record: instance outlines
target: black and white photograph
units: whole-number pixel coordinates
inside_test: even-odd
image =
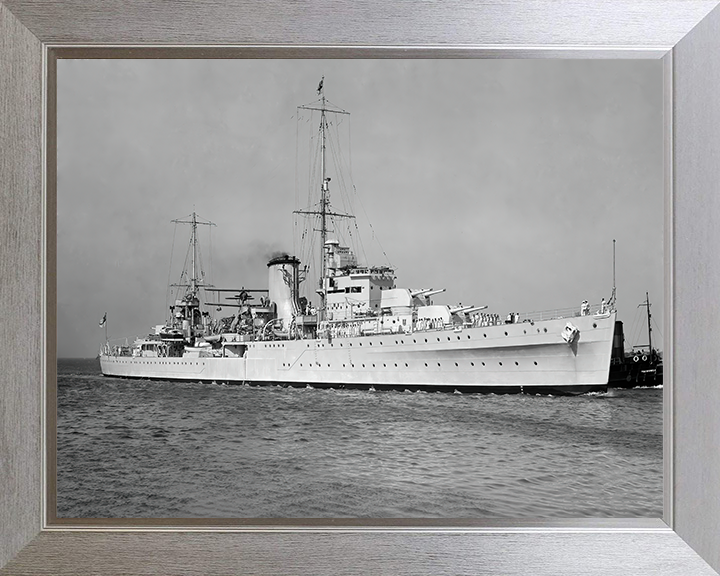
[[[660,60],[443,60],[101,59],[57,61],[57,518],[657,518],[663,512],[663,72]]]

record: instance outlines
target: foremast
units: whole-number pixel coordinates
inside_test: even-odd
[[[203,329],[203,314],[200,310],[200,304],[199,293],[200,289],[209,287],[205,282],[205,276],[202,266],[202,261],[198,249],[198,237],[197,230],[200,225],[212,227],[217,225],[213,222],[200,219],[195,211],[188,217],[172,220],[171,223],[190,225],[191,229],[190,241],[179,283],[169,285],[176,288],[185,288],[185,295],[180,299],[175,300],[174,305],[170,306],[171,318],[168,324],[169,328],[181,328],[186,338],[191,341],[196,332]]]
[[[318,323],[325,319],[325,312],[327,300],[327,276],[328,270],[326,258],[326,245],[328,238],[328,221],[329,217],[345,218],[354,219],[354,215],[336,212],[332,211],[330,206],[329,183],[332,179],[327,176],[326,147],[326,133],[328,129],[327,113],[340,114],[349,116],[350,112],[334,107],[329,109],[324,90],[324,75],[317,88],[317,92],[320,97],[320,106],[305,105],[297,106],[298,110],[320,111],[321,169],[321,190],[319,206],[317,210],[295,210],[294,214],[298,214],[319,216],[320,228],[314,231],[320,232],[321,241],[319,249],[320,265],[319,295],[322,301],[318,314]]]
[[[195,211],[185,219],[175,219],[170,222],[177,224],[187,224],[191,226],[191,235],[188,250],[188,254],[190,258],[191,277],[186,280],[190,283],[184,284],[180,283],[170,285],[174,287],[186,287],[186,297],[196,297],[202,285],[204,285],[204,273],[201,269],[199,278],[197,273],[198,267],[198,246],[197,229],[198,225],[217,226],[212,222],[199,220]],[[181,283],[187,272],[187,256],[186,258],[186,265],[181,274]]]

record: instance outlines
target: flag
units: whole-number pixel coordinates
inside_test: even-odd
[[[325,76],[323,76],[318,86],[317,91],[318,96],[321,92],[323,87],[324,77]]]
[[[104,326],[106,322],[107,313],[105,313],[102,320],[99,324],[100,327]]]

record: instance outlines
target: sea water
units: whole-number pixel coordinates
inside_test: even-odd
[[[98,360],[59,360],[58,365],[57,471],[57,517],[145,518],[149,517],[324,518],[451,518],[662,517],[662,390],[655,388],[625,390],[571,397],[302,389],[273,386],[257,387],[105,378],[100,373]]]

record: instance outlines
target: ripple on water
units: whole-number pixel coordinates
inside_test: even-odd
[[[58,516],[63,517],[360,517],[622,517],[662,515],[662,390],[650,389],[567,398],[560,397],[425,393],[235,386],[106,379],[98,375],[97,361],[75,361],[58,367]]]

